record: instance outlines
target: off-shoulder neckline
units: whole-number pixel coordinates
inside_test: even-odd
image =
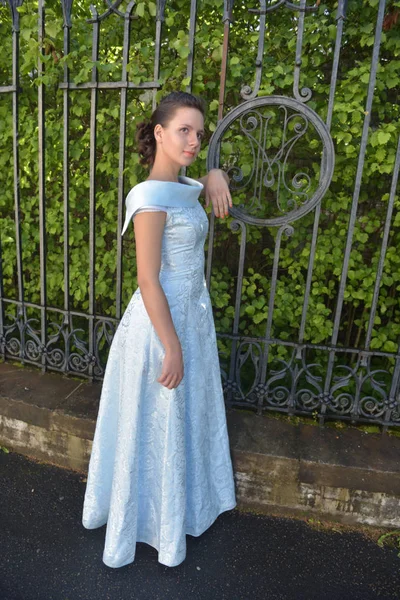
[[[178,181],[178,182],[162,180],[155,180],[151,179],[145,180],[136,185],[142,185],[146,183],[151,183],[179,185],[183,185],[194,188],[202,188],[204,187],[202,183],[189,177],[185,176],[178,176],[178,178],[186,181]]]

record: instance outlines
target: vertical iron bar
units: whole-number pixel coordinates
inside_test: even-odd
[[[304,24],[306,0],[300,0],[299,14],[298,21],[296,45],[296,52],[293,87],[293,94],[296,99],[302,102],[306,102],[311,98],[312,94],[311,90],[305,87],[299,92],[300,71],[301,63],[301,56],[303,44]]]
[[[211,271],[214,245],[215,219],[214,211],[211,210],[209,223],[208,244],[206,266],[206,281],[207,289],[210,290]],[[218,143],[218,146],[215,157],[215,166],[218,166],[220,158],[220,146]],[[207,172],[213,168],[214,166],[210,164],[209,160],[207,158]]]
[[[230,226],[233,231],[237,230],[241,227],[241,234],[239,260],[236,288],[235,307],[234,319],[232,331],[233,336],[237,336],[239,331],[239,322],[242,291],[243,279],[243,274],[245,257],[247,228],[245,223],[236,219]],[[234,337],[232,341],[230,362],[229,379],[231,382],[236,381],[235,372],[236,357],[238,340]],[[227,403],[230,407],[232,398],[232,391],[229,389],[227,396]]]
[[[329,130],[331,129],[331,124],[334,105],[334,100],[336,89],[339,63],[340,57],[341,45],[343,34],[344,21],[346,18],[346,8],[347,0],[339,0],[336,18],[337,23],[334,55],[332,69],[328,107],[326,122],[326,124]]]
[[[127,97],[127,87],[122,87],[120,99],[120,124],[119,147],[118,191],[118,211],[117,252],[117,271],[116,294],[116,317],[119,321],[121,317],[122,305],[122,238],[121,234],[122,226],[122,219],[124,195],[124,179],[125,157],[126,125]],[[135,0],[131,0],[125,13],[124,30],[123,55],[122,72],[122,82],[126,84],[128,80],[127,71],[127,67],[129,60],[130,34],[130,16],[135,4]]]
[[[230,23],[227,19],[224,23],[224,41],[223,43],[222,54],[221,75],[219,87],[218,115],[218,121],[221,120],[224,113],[225,91],[226,75],[228,60],[229,35]]]
[[[24,305],[24,287],[22,265],[22,246],[20,220],[20,186],[19,145],[19,43],[19,15],[17,11],[12,11],[13,22],[12,33],[12,83],[13,87],[12,98],[13,122],[13,163],[14,197],[15,227],[16,251],[17,272],[18,282],[18,299],[21,303],[17,309],[17,316],[22,318],[25,312]],[[24,358],[24,349],[21,344],[21,358]]]
[[[265,381],[267,372],[270,342],[272,327],[276,288],[278,272],[279,259],[281,243],[283,232],[287,235],[293,235],[293,226],[285,224],[278,229],[276,238],[274,256],[271,284],[269,298],[267,323],[264,338],[265,347],[262,358],[261,367],[261,376],[260,380],[262,383]],[[262,414],[262,402],[263,398],[261,394],[258,403],[257,414]]]
[[[330,131],[334,104],[334,100],[336,89],[342,37],[343,37],[343,23],[345,18],[346,8],[345,4],[346,0],[339,0],[336,18],[337,23],[335,47],[333,63],[330,86],[330,90],[326,122],[328,130]],[[303,343],[305,330],[311,287],[317,240],[321,209],[321,203],[318,203],[315,214],[307,275],[301,321],[299,335],[299,343]],[[322,404],[319,424],[322,425],[324,421],[324,416],[326,412],[326,405]],[[301,346],[298,346],[296,352],[296,358],[301,360],[302,352]],[[323,163],[321,166],[321,174],[324,169]]]
[[[249,12],[254,12],[260,14],[259,27],[259,32],[257,56],[255,63],[256,68],[255,75],[255,80],[253,88],[248,85],[243,85],[240,92],[241,97],[245,100],[252,99],[256,97],[259,91],[261,82],[263,66],[263,62],[265,38],[266,18],[266,0],[260,0],[260,9],[249,9]]]
[[[44,84],[40,82],[38,88],[38,156],[39,162],[38,167],[39,189],[39,224],[40,246],[40,286],[41,308],[41,341],[42,349],[41,358],[42,370],[46,369],[46,353],[43,351],[46,346],[47,318],[47,285],[46,262],[46,232],[45,191],[45,93]],[[45,0],[39,0],[39,29],[38,33],[40,53],[38,60],[38,77],[41,78],[44,73],[44,64],[41,59],[44,54],[43,42],[45,35]]]
[[[90,136],[90,179],[89,202],[89,376],[93,379],[94,335],[95,290],[95,229],[96,175],[96,146],[97,124],[96,119],[97,115],[98,93],[97,85],[98,79],[98,70],[96,64],[98,59],[99,43],[99,25],[97,9],[94,5],[90,6],[93,18],[92,57],[93,64],[91,79],[93,86],[91,90]]]
[[[189,21],[189,52],[187,60],[187,65],[186,78],[190,78],[190,83],[186,87],[185,91],[188,93],[192,93],[193,79],[193,73],[194,51],[194,38],[196,25],[197,11],[197,0],[191,0],[190,16]],[[182,165],[180,173],[181,175],[185,176],[187,171],[187,167]]]
[[[218,116],[218,123],[223,117],[224,104],[227,70],[227,64],[229,48],[229,42],[230,26],[233,19],[232,16],[232,0],[224,0],[224,10],[223,21],[224,25],[223,44],[223,51],[221,64],[220,87],[219,99]]]
[[[380,284],[382,276],[389,236],[391,221],[393,210],[399,174],[400,162],[400,137],[399,137],[393,174],[385,224],[378,267],[373,296],[365,344],[365,349],[369,349],[379,296]],[[395,390],[397,386],[397,382],[400,374],[400,361],[396,360],[392,381],[391,389],[389,393],[389,403],[395,402]],[[392,409],[389,406],[386,410],[385,421],[389,421]],[[387,426],[383,426],[382,434],[387,432]]]
[[[213,248],[214,241],[215,223],[215,218],[213,209],[210,214],[209,228],[208,239],[207,258],[206,265],[206,283],[208,291],[210,290],[211,270],[212,266]]]
[[[69,260],[69,186],[70,182],[69,161],[69,127],[70,105],[70,93],[69,89],[70,73],[70,69],[65,62],[64,67],[63,80],[66,86],[63,91],[63,225],[64,247],[64,327],[68,328],[70,321],[70,283]],[[70,30],[71,26],[70,15],[67,8],[63,2],[64,14],[63,28],[64,32],[63,40],[64,56],[68,56],[70,49]],[[68,366],[69,344],[65,344],[65,370]]]
[[[233,0],[224,0],[224,13],[223,15],[224,29],[223,52],[221,65],[220,88],[218,114],[218,123],[222,120],[223,115],[226,80],[229,42],[230,24],[233,20],[232,15]],[[215,217],[213,209],[210,215],[209,238],[206,268],[206,284],[208,289],[210,289],[211,270],[212,266],[213,247],[215,224]],[[218,159],[215,164],[219,166],[219,150],[218,152]]]
[[[233,0],[224,0],[224,12],[223,16],[224,26],[224,40],[222,61],[220,83],[220,91],[218,115],[218,123],[222,118],[225,92],[226,78],[226,67],[228,51],[228,46],[230,22],[232,19],[232,10]],[[211,209],[210,217],[208,239],[208,245],[206,265],[206,281],[207,289],[210,290],[211,271],[212,267],[213,248],[215,225],[215,218],[214,211]],[[207,159],[207,171],[208,171],[219,166],[220,150],[220,145],[218,148],[214,165],[211,165]]]
[[[160,67],[161,40],[162,30],[162,24],[164,21],[165,6],[166,0],[157,0],[156,25],[155,53],[154,66],[154,73],[153,78],[156,83],[159,79]],[[154,111],[156,107],[156,95],[157,89],[153,87],[152,94],[152,110]]]
[[[365,348],[369,350],[376,311],[379,294],[380,284],[382,276],[389,236],[392,215],[399,173],[400,163],[400,137],[399,137],[394,168],[389,199],[385,224],[378,267],[373,296],[367,333],[366,335]]]
[[[187,60],[187,65],[186,78],[190,78],[190,83],[186,87],[186,92],[191,93],[193,84],[193,74],[194,52],[194,45],[196,24],[197,12],[197,0],[191,0],[190,16],[189,27],[189,52]]]
[[[385,0],[380,0],[376,25],[374,42],[371,65],[364,122],[357,168],[355,186],[353,196],[352,207],[349,221],[344,260],[341,277],[337,304],[336,309],[333,332],[331,340],[331,344],[335,346],[337,341],[342,310],[351,250],[355,223],[357,211],[364,165],[369,126],[371,117],[371,111],[375,85],[377,68],[379,60],[379,55],[385,6]],[[330,389],[335,355],[334,351],[330,351],[329,356],[324,387],[324,392],[328,393]]]
[[[328,129],[330,132],[334,103],[334,99],[337,83],[337,77],[341,46],[341,42],[343,34],[343,22],[345,17],[344,8],[344,0],[339,0],[336,19],[337,23],[337,27],[333,65],[330,86],[330,90],[326,123]],[[299,344],[303,343],[305,330],[310,293],[314,263],[317,239],[321,208],[321,203],[318,203],[315,213],[310,255],[307,273],[303,307],[299,335]],[[301,359],[301,347],[297,347],[296,359]],[[323,164],[321,167],[321,174],[323,171]]]

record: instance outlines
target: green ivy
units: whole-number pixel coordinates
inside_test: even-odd
[[[26,0],[21,7],[19,134],[21,202],[21,227],[25,297],[31,302],[40,303],[37,85],[45,84],[46,120],[46,183],[47,291],[49,305],[63,308],[63,91],[59,89],[65,64],[70,68],[73,83],[89,82],[93,67],[97,67],[101,81],[119,81],[122,71],[123,20],[113,15],[101,22],[99,61],[92,62],[89,0],[73,2],[70,54],[64,57],[61,3],[55,0],[46,1],[46,33],[43,78],[38,78],[37,0]],[[317,244],[304,340],[315,344],[328,343],[332,332],[359,156],[378,4],[377,0],[350,0],[344,30],[331,131],[337,160],[331,186],[322,201]],[[363,347],[367,330],[399,133],[400,29],[397,23],[383,31],[366,154],[339,335],[340,345]],[[194,178],[205,173],[207,143],[216,126],[223,39],[223,0],[201,0],[198,7],[193,81],[187,78],[189,3],[185,0],[175,0],[166,4],[160,70],[161,89],[155,97],[191,85],[193,93],[201,95],[208,105],[207,134],[198,162],[189,170]],[[98,93],[96,164],[96,312],[115,317],[116,239],[120,96],[118,89]],[[88,310],[89,225],[90,90],[70,91],[69,169],[70,173],[70,298],[74,310]],[[293,235],[282,237],[271,336],[290,341],[298,340],[310,250],[314,212],[293,223]],[[245,270],[241,295],[239,334],[264,337],[267,322],[276,229],[247,228]],[[315,13],[306,14],[300,84],[313,90],[309,106],[326,119],[336,30],[335,22],[337,3],[322,2]],[[1,239],[5,297],[16,297],[17,288],[13,182],[12,107],[10,95],[0,94],[0,175]],[[292,97],[297,13],[283,7],[268,14],[260,96],[275,94]],[[395,353],[400,332],[400,254],[400,202],[397,195],[371,343],[371,348]],[[256,0],[234,4],[234,21],[231,26],[224,114],[241,102],[240,91],[242,84],[253,84],[258,41],[258,17],[247,9],[260,7]],[[230,230],[231,217],[216,223],[211,290],[217,332],[232,332],[241,233]],[[156,2],[138,2],[134,10],[137,18],[132,21],[129,79],[136,84],[153,79]],[[147,175],[139,163],[134,141],[135,123],[151,113],[151,91],[128,91],[125,192]],[[0,6],[1,33],[5,48],[0,57],[0,83],[11,82],[11,21],[8,7]],[[125,307],[137,285],[133,235],[124,238],[123,302]],[[222,144],[222,159],[229,162],[235,154],[241,155],[244,175],[250,174],[252,160],[244,141],[233,128]],[[310,132],[309,147],[319,156],[320,142]],[[315,178],[320,168],[318,160],[305,168]],[[387,2],[387,15],[400,9],[399,1]],[[247,200],[244,193],[232,194],[235,206]],[[274,355],[284,358],[290,352],[283,346]],[[229,351],[229,343],[219,340],[221,351]],[[272,134],[267,147],[277,143]],[[281,203],[288,200],[282,189]],[[273,214],[271,205],[262,207]]]

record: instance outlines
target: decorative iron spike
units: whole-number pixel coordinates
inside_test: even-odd
[[[19,31],[19,14],[17,10],[18,7],[22,6],[23,2],[23,0],[1,0],[1,1],[5,6],[7,2],[8,4],[11,12],[13,25],[13,30],[15,31]]]
[[[166,4],[166,0],[157,0],[157,11],[156,16],[157,20],[164,21],[165,8]]]
[[[61,0],[62,7],[64,20],[64,26],[68,27],[72,27],[71,18],[71,13],[73,0]]]

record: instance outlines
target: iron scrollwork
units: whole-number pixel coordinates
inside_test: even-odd
[[[312,210],[323,197],[331,181],[334,168],[334,149],[332,139],[323,121],[313,110],[294,99],[282,96],[266,96],[245,102],[229,112],[227,116],[219,123],[210,141],[208,160],[208,170],[217,166],[217,159],[220,155],[220,147],[225,137],[237,121],[240,125],[240,132],[247,141],[252,159],[249,176],[244,180],[243,165],[228,166],[227,171],[233,178],[232,192],[253,185],[255,192],[250,201],[250,209],[256,202],[260,206],[260,198],[264,187],[271,188],[275,183],[274,169],[278,171],[279,182],[294,196],[303,196],[303,201],[299,204],[293,197],[289,201],[285,215],[269,218],[261,218],[253,216],[246,211],[244,206],[240,207],[234,206],[231,210],[231,215],[248,223],[265,226],[279,226],[285,223],[297,220]],[[321,170],[315,192],[309,197],[306,192],[310,187],[310,178],[308,174],[300,171],[293,176],[290,189],[284,178],[289,154],[297,142],[308,129],[311,123],[322,145]],[[271,114],[263,116],[260,109],[275,107],[283,112],[283,119],[281,139],[278,150],[274,156],[269,156],[268,145],[268,130]],[[278,208],[282,209],[278,192],[276,200]],[[240,159],[239,151],[233,147],[233,152]],[[289,134],[289,125],[292,125],[293,132]]]

